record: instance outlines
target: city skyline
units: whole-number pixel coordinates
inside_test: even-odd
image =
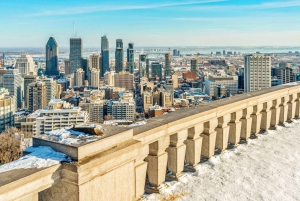
[[[300,2],[295,0],[284,1],[280,0],[256,0],[250,1],[226,0],[170,1],[133,1],[129,3],[117,0],[109,2],[99,2],[92,0],[87,2],[71,1],[63,1],[41,2],[33,0],[30,4],[19,1],[16,7],[16,2],[1,2],[2,13],[6,17],[0,20],[0,26],[5,28],[1,31],[0,47],[41,47],[51,35],[55,37],[60,47],[68,47],[69,40],[73,35],[73,21],[78,37],[82,37],[84,47],[101,46],[101,36],[106,34],[111,42],[119,38],[123,39],[124,43],[134,42],[136,47],[143,46],[257,46],[295,46],[300,45],[298,37],[300,33],[300,16],[299,12]]]

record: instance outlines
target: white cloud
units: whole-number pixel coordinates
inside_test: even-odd
[[[224,2],[228,0],[204,0],[202,1],[191,1],[187,2],[169,3],[154,4],[142,5],[121,6],[119,5],[99,5],[95,6],[79,7],[68,8],[59,10],[48,10],[38,13],[34,13],[29,16],[41,16],[62,15],[70,15],[79,14],[90,13],[108,11],[130,10],[153,9],[158,8],[171,7],[180,6],[191,5],[204,4],[209,3]]]

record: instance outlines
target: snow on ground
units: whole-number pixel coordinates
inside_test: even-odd
[[[300,200],[300,121],[298,120],[291,124],[287,124],[286,128],[282,127],[278,127],[276,131],[269,131],[255,139],[249,141],[247,144],[241,145],[234,149],[225,151],[221,155],[214,156],[207,162],[197,166],[197,171],[194,173],[188,173],[181,177],[179,182],[166,182],[170,187],[165,189],[161,194],[152,194],[147,197],[148,200],[165,200],[172,195],[186,194],[178,197],[177,201],[199,201],[203,200],[208,201],[237,201],[250,200],[287,201]]]
[[[30,152],[30,154],[26,155],[15,161],[0,166],[0,173],[16,169],[41,168],[49,167],[51,166],[59,163],[65,161],[70,162],[71,158],[64,154],[59,152],[54,151],[52,148],[44,146],[39,146],[41,147],[28,147],[25,152]]]
[[[60,143],[69,145],[74,144],[79,144],[83,141],[91,142],[94,141],[98,140],[99,138],[98,136],[94,135],[87,134],[83,132],[80,132],[72,130],[71,129],[66,127],[67,128],[58,129],[53,131],[47,132],[46,133],[39,136],[38,137],[42,139],[45,139],[53,141]]]

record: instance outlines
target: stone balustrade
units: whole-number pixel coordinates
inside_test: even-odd
[[[147,124],[103,137],[98,141],[89,143],[82,146],[71,146],[63,145],[34,138],[34,146],[43,145],[51,146],[55,150],[66,153],[75,160],[71,163],[65,163],[40,170],[18,170],[0,174],[1,179],[5,174],[11,174],[15,172],[18,176],[0,182],[0,200],[20,200],[24,201],[43,200],[90,200],[139,200],[144,193],[159,193],[161,189],[165,187],[164,182],[179,179],[183,171],[195,171],[195,167],[202,160],[208,159],[215,154],[245,142],[251,137],[255,137],[260,133],[270,129],[276,129],[277,125],[282,125],[300,116],[300,85],[283,85],[236,96],[172,113],[148,120]]]

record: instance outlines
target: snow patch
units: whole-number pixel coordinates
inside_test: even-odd
[[[29,147],[24,151],[29,152],[31,153],[27,155],[22,157],[15,161],[0,166],[0,173],[5,172],[16,169],[41,168],[49,167],[53,165],[58,164],[61,162],[71,162],[71,158],[66,155],[66,154],[59,152],[54,151],[51,147],[43,146],[39,146],[41,147]]]
[[[98,136],[94,135],[87,134],[83,132],[75,131],[70,128],[66,127],[66,128],[59,129],[48,132],[37,137],[48,140],[56,142],[63,144],[70,145],[75,144],[79,144],[82,142],[92,142],[98,140],[99,138]]]

